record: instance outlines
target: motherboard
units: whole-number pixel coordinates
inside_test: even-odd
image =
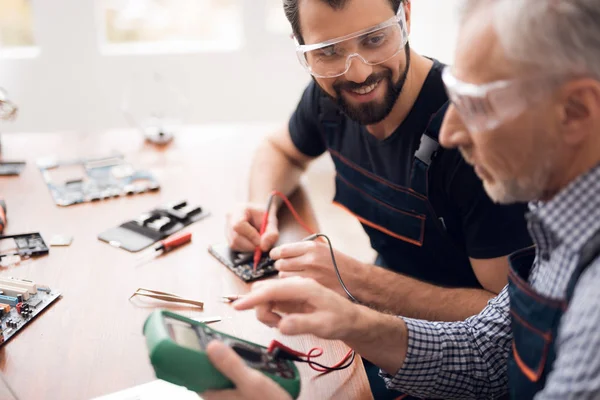
[[[125,161],[123,155],[113,155],[108,157],[97,158],[66,160],[61,161],[53,158],[39,159],[37,164],[56,204],[60,206],[68,206],[80,203],[91,202],[149,192],[158,191],[160,187],[159,183],[149,171],[137,170],[130,164]]]
[[[44,286],[38,286],[35,282],[13,278],[0,278],[0,347],[32,321],[36,317],[60,297],[60,293]]]

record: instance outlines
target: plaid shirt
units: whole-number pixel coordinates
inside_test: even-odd
[[[394,376],[381,372],[389,387],[420,397],[435,398],[493,398],[507,392],[507,359],[512,343],[508,292],[505,288],[496,298],[492,299],[481,313],[462,322],[442,323],[406,319],[409,333],[407,356],[403,366]],[[529,281],[534,290],[548,298],[565,299],[568,282],[576,267],[582,247],[600,228],[600,165],[573,182],[548,203],[530,204],[529,229],[536,245],[536,259]],[[600,399],[600,258],[597,258],[580,277],[568,309],[562,318],[556,343],[557,358],[543,390],[535,399]]]

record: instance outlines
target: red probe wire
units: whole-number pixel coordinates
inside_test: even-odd
[[[311,360],[312,359],[319,357],[323,354],[323,349],[319,347],[312,348],[308,353],[304,353],[294,350],[289,347],[284,345],[277,340],[273,340],[270,345],[268,349],[268,353],[272,353],[277,349],[283,350],[285,352],[299,358],[305,358],[305,360],[300,360],[306,362],[314,371],[325,373],[334,370],[338,369],[350,359],[354,351],[355,350],[350,349],[341,361],[334,365],[330,367],[326,367],[318,365],[315,365],[315,361]]]
[[[304,357],[307,360],[301,360],[306,362],[313,370],[324,373],[340,368],[344,364],[354,355],[354,350],[350,349],[340,362],[330,367],[323,367],[315,365],[311,359],[317,358],[323,354],[323,349],[319,347],[312,348],[309,352],[305,354],[294,350],[286,346],[275,340],[273,340],[268,350],[269,354],[278,347],[288,353],[300,358]],[[316,234],[301,218],[285,194],[279,191],[274,190],[269,197],[266,210],[261,223],[260,232],[261,238],[266,228],[270,210],[274,196],[277,196],[282,199],[285,204],[292,214],[295,220],[310,234]],[[254,255],[254,264],[253,269],[256,270],[258,263],[263,252],[258,245]]]
[[[310,234],[315,234],[315,232],[302,220],[289,200],[282,192],[275,190],[270,194],[267,204],[267,207],[262,219],[260,228],[259,233],[261,237],[265,232],[273,199],[276,196],[282,199],[285,204],[290,211],[297,222]],[[253,272],[255,272],[258,264],[262,255],[262,251],[259,245],[255,250],[254,257],[254,261]]]

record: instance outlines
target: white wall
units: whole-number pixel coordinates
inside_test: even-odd
[[[33,0],[35,31],[39,52],[35,57],[5,57],[0,60],[0,85],[6,88],[21,109],[17,121],[0,125],[2,131],[38,131],[73,130],[92,132],[109,128],[128,126],[120,110],[124,89],[133,75],[149,77],[156,70],[185,92],[191,105],[186,123],[242,122],[283,122],[287,120],[309,78],[297,63],[292,42],[286,35],[270,34],[265,29],[264,0],[239,0],[244,4],[245,42],[240,50],[229,52],[200,52],[184,54],[126,55],[103,55],[100,48],[97,29],[98,14],[93,0]],[[459,0],[412,0],[413,8],[412,45],[418,52],[451,63],[456,31],[454,10]],[[137,92],[136,96],[150,96],[153,94]]]

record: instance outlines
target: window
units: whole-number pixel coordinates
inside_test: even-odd
[[[106,46],[126,45],[126,53],[136,49],[152,49],[172,51],[187,50],[195,51],[199,49],[224,50],[236,49],[240,46],[243,32],[243,21],[241,1],[236,0],[100,0],[103,18],[104,36],[103,41]]]
[[[0,0],[0,48],[32,47],[35,44],[33,32],[33,28],[31,0]]]
[[[291,34],[292,32],[291,26],[288,21],[285,15],[283,7],[283,0],[267,0],[266,3],[267,10],[266,19],[267,30],[272,33],[285,34]]]

